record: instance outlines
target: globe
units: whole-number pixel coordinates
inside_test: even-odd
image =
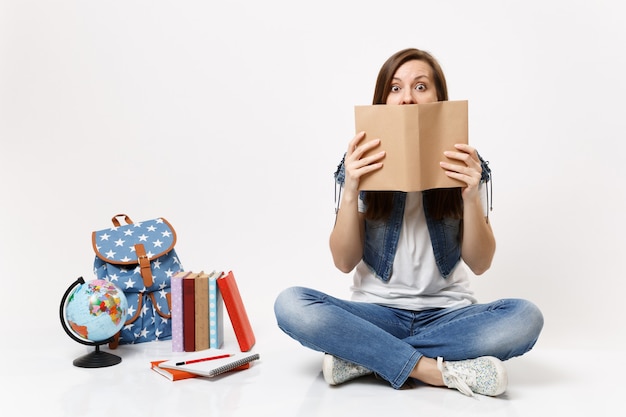
[[[96,351],[74,361],[74,365],[84,367],[94,367],[109,366],[121,362],[120,357],[100,351],[99,346],[108,342],[119,332],[125,323],[128,312],[128,302],[122,290],[114,284],[106,280],[98,279],[86,282],[81,276],[67,289],[62,299],[60,309],[60,317],[63,328],[70,337],[80,343],[97,347]]]

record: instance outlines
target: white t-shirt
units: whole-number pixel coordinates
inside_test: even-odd
[[[457,308],[478,302],[470,289],[469,270],[462,260],[457,265],[448,278],[443,278],[437,267],[427,226],[422,201],[422,192],[409,192],[407,196],[403,222],[390,279],[386,283],[377,277],[361,259],[353,275],[352,300],[379,304],[392,307],[415,311],[436,308]],[[365,207],[359,200],[359,210],[363,211]]]

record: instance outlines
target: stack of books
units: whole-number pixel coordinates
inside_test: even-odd
[[[223,352],[225,312],[230,320],[241,351],[230,355],[238,357],[225,360],[228,366],[220,366],[221,372],[245,369],[249,368],[251,360],[258,359],[258,354],[245,355],[248,360],[238,364],[240,353],[249,352],[255,344],[255,337],[233,272],[214,271],[210,273],[186,271],[179,271],[171,279],[172,352],[195,352],[204,359],[210,353]],[[171,380],[177,380],[209,375],[202,375],[180,366],[167,366],[172,361],[151,361],[151,368]],[[211,361],[211,366],[219,363]]]
[[[219,349],[223,346],[224,326],[224,306],[231,322],[241,351],[246,353],[255,345],[255,337],[232,270],[227,273],[214,271],[210,273],[185,271],[180,271],[171,278],[172,332],[172,352],[194,352],[209,349]]]

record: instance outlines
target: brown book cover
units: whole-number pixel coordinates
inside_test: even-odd
[[[218,287],[231,322],[240,348],[242,352],[247,352],[255,345],[255,336],[248,317],[236,280],[232,271],[230,271],[226,274],[221,276],[217,281]]]
[[[209,275],[202,270],[195,279],[195,298],[194,310],[195,316],[195,349],[196,351],[209,349],[209,298]]]
[[[468,144],[468,101],[443,101],[433,103],[404,105],[379,105],[355,106],[355,132],[366,131],[363,143],[380,138],[381,144],[365,155],[376,153],[382,150],[386,151],[382,168],[362,177],[359,186],[360,190],[392,190],[409,192],[440,188],[462,187],[464,183],[447,176],[439,163],[447,159],[442,152],[447,150],[454,151],[454,145],[458,143]],[[450,163],[459,163],[449,159]]]

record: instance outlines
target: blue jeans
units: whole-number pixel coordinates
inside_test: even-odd
[[[432,358],[441,357],[449,361],[469,359],[489,355],[504,360],[526,353],[534,346],[543,326],[543,315],[534,304],[522,299],[504,299],[485,304],[477,304],[455,309],[433,309],[415,312],[368,303],[341,300],[316,290],[300,287],[291,287],[281,292],[275,302],[274,309],[279,328],[306,347],[327,353],[370,369],[397,389],[403,385],[422,356]]]

